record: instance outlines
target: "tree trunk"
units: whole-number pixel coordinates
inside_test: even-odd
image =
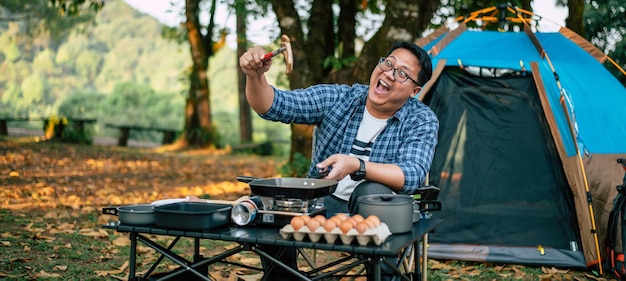
[[[240,67],[238,67],[238,83],[239,111],[240,143],[248,143],[252,142],[252,127],[250,106],[247,101],[245,94],[246,77]],[[240,65],[238,60],[248,48],[246,33],[247,27],[246,18],[247,12],[246,14],[245,0],[236,0],[235,6],[236,14],[237,50],[237,65]]]
[[[289,77],[290,87],[294,89],[306,87],[316,83],[316,79],[321,79],[322,73],[321,62],[325,56],[325,52],[319,50],[328,50],[325,40],[329,37],[319,36],[315,36],[316,32],[320,35],[326,31],[328,25],[320,22],[332,20],[326,13],[314,20],[312,11],[311,21],[320,23],[319,28],[309,29],[308,41],[305,41],[304,33],[300,19],[294,5],[293,1],[275,0],[270,0],[272,6],[276,15],[279,20],[279,25],[282,33],[290,37],[293,54],[294,64],[294,69]],[[292,163],[294,159],[294,154],[299,153],[308,158],[311,158],[312,148],[312,138],[313,126],[298,124],[291,124],[291,145],[289,162]],[[312,10],[321,13],[328,10],[323,7],[320,3],[333,2],[329,0],[314,1]],[[332,32],[324,36],[333,36]]]
[[[337,55],[337,59],[343,62],[345,60],[356,56],[356,48],[355,44],[356,36],[356,20],[358,5],[359,5],[358,1],[346,0],[340,0],[340,9],[338,21],[339,24],[337,38],[338,36]],[[350,71],[346,71],[352,69],[348,67],[345,69],[333,70],[329,76],[329,82],[334,83],[343,83],[350,84],[355,81],[354,74]]]
[[[357,1],[349,0],[340,0],[339,3],[340,9],[338,22],[339,22],[338,30],[338,34],[339,48],[342,48],[338,51],[340,52],[339,59],[353,57],[356,55],[355,43],[356,29]]]
[[[568,12],[568,16],[565,21],[566,27],[572,30],[581,36],[585,36],[584,18],[584,14],[585,0],[568,0],[567,2]]]
[[[356,65],[352,72],[356,81],[363,83],[368,83],[372,70],[380,56],[384,56],[393,43],[400,41],[414,41],[422,36],[422,32],[428,27],[435,12],[441,4],[440,1],[419,1],[419,4],[412,2],[400,0],[389,0],[385,8],[385,18],[382,25],[370,40],[366,42]]]
[[[210,93],[208,74],[208,60],[212,53],[212,44],[211,40],[213,16],[207,29],[207,36],[201,33],[202,28],[199,21],[199,4],[202,0],[186,0],[185,5],[185,13],[186,19],[185,26],[190,47],[190,51],[192,58],[192,68],[189,76],[190,84],[188,98],[186,99],[185,122],[184,129],[182,136],[179,140],[184,146],[188,145],[199,146],[210,146],[215,145],[217,138],[216,134],[211,122]],[[215,0],[213,0],[212,15],[214,14]]]

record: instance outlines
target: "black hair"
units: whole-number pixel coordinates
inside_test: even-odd
[[[388,56],[395,50],[401,48],[408,50],[412,53],[418,58],[420,70],[418,74],[418,77],[417,81],[419,86],[423,86],[427,81],[431,79],[432,75],[432,62],[428,54],[421,48],[415,44],[410,42],[403,42],[396,42],[390,49],[387,55]]]

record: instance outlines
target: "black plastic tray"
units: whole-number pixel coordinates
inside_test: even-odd
[[[164,228],[195,230],[209,229],[225,225],[230,222],[232,205],[224,204],[207,203],[199,202],[178,202],[154,207],[155,225]]]

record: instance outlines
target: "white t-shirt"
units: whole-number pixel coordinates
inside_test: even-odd
[[[349,155],[359,158],[365,161],[369,161],[369,158],[373,144],[378,135],[382,132],[386,125],[388,119],[380,119],[373,117],[368,111],[366,107],[363,118],[360,124],[356,138],[354,141]],[[361,181],[353,181],[349,175],[348,175],[339,181],[336,189],[333,194],[337,197],[346,201],[348,201],[352,192]]]

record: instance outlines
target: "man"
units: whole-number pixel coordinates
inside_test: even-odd
[[[286,123],[294,123],[316,125],[313,157],[309,175],[319,171],[330,171],[324,179],[339,180],[338,186],[331,196],[324,199],[328,218],[336,213],[358,213],[357,198],[362,195],[391,193],[412,194],[423,182],[430,167],[436,145],[439,122],[432,110],[415,98],[432,74],[432,63],[426,52],[413,43],[401,42],[392,46],[387,56],[380,59],[371,74],[369,85],[358,84],[348,85],[316,85],[303,89],[285,91],[274,88],[267,81],[265,75],[271,65],[271,60],[262,61],[265,51],[259,47],[253,47],[240,57],[240,65],[247,78],[246,97],[252,108],[264,119]],[[278,277],[287,277],[282,272]],[[295,260],[295,253],[289,257]]]

